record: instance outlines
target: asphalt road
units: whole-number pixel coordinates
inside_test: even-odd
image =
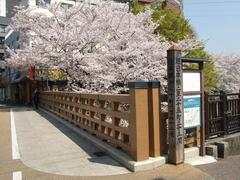
[[[228,158],[220,160],[218,160],[218,162],[210,164],[198,166],[197,167],[208,174],[212,176],[217,180],[240,180],[240,155],[235,155],[237,156],[229,156]]]

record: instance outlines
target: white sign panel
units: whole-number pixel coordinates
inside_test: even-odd
[[[184,92],[200,91],[201,90],[200,87],[200,73],[196,72],[198,73],[194,72],[183,72],[183,92]]]
[[[201,100],[200,95],[193,95],[191,96],[184,96],[184,128],[190,128],[198,126],[200,126],[201,118]]]

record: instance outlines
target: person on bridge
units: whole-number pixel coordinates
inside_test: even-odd
[[[38,109],[39,96],[39,92],[36,88],[33,94],[33,100],[32,98],[34,108],[37,109]]]

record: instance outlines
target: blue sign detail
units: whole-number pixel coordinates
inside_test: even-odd
[[[191,128],[196,127],[201,125],[201,100],[200,95],[196,95],[192,96],[184,96],[184,128]]]

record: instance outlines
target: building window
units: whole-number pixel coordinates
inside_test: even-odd
[[[51,2],[51,0],[44,0],[44,2],[46,2],[48,4],[52,3]]]
[[[0,49],[4,49],[4,45],[5,39],[2,37],[0,37]]]
[[[6,31],[5,26],[0,25],[0,33],[5,33]]]
[[[60,4],[61,8],[64,8],[62,9],[66,10],[73,6],[72,4],[62,3],[61,2],[61,6]]]
[[[4,37],[0,37],[0,44],[4,44],[5,40],[5,38]]]
[[[0,60],[4,60],[4,53],[0,53]]]

